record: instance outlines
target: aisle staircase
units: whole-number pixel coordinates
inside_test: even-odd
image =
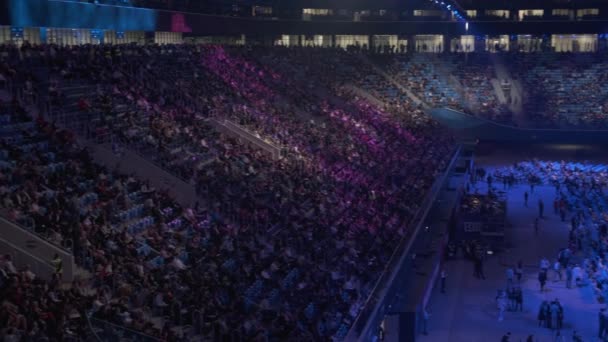
[[[362,98],[363,98],[376,106],[380,108],[384,108],[385,107],[385,103],[384,102],[373,95],[366,90],[353,84],[348,84],[344,86],[346,89],[351,91],[356,95]]]
[[[370,60],[367,56],[363,55],[359,55],[363,62],[368,63],[372,66],[373,70],[378,74],[382,76],[388,81],[392,83],[395,86],[401,91],[407,95],[410,100],[417,105],[421,105],[425,108],[431,107],[429,105],[417,96],[400,82],[390,75],[375,63]]]
[[[490,57],[492,61],[497,78],[497,80],[493,83],[496,94],[499,100],[502,98],[508,106],[509,110],[513,113],[513,118],[519,127],[525,127],[528,123],[523,111],[523,88],[518,80],[515,80],[506,66],[504,60],[500,54],[492,53]],[[501,84],[504,81],[511,85],[507,95]]]

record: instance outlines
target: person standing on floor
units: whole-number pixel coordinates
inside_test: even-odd
[[[539,273],[538,278],[540,286],[540,291],[543,293],[547,278],[547,274],[546,271],[541,270]]]
[[[441,272],[441,293],[445,293],[446,284],[447,272],[444,267]]]
[[[554,214],[558,215],[559,213],[559,201],[558,197],[555,197],[553,204],[554,210]]]
[[[546,273],[548,270],[550,266],[550,264],[546,257],[543,257],[540,262],[540,269]]]
[[[572,265],[568,264],[566,270],[566,286],[569,290],[572,287],[573,271]]]
[[[475,275],[477,278],[484,279],[485,281],[485,276],[483,270],[483,262],[481,257],[477,256],[476,256],[474,260],[475,270]]]
[[[527,191],[524,194],[524,199],[525,207],[528,207],[528,199],[529,195]]]
[[[538,314],[538,326],[541,327],[545,326],[546,321],[547,317],[546,314],[547,310],[546,312],[547,301],[543,301],[540,306]]]
[[[599,312],[599,329],[598,336],[600,339],[603,338],[606,330],[606,323],[605,308],[601,308]]]
[[[514,276],[514,272],[513,268],[509,267],[508,267],[506,271],[507,287],[507,289],[510,289],[513,285]]]
[[[561,267],[561,265],[558,259],[554,263],[553,268],[556,275],[556,277],[555,282],[560,281],[562,280]]]
[[[423,310],[422,314],[423,322],[423,327],[422,332],[424,335],[428,335],[428,321],[430,317],[430,314],[427,307],[426,306]]]
[[[540,200],[539,198],[538,204],[539,214],[539,218],[543,218],[544,210],[544,203],[541,198]]]
[[[563,313],[561,305],[558,300],[559,299],[555,299],[551,304],[550,308],[551,312],[551,320],[552,320],[551,324],[552,328],[557,330],[561,330],[561,326],[562,318]]]
[[[497,305],[499,312],[498,317],[498,321],[500,322],[504,320],[504,313],[508,305],[507,296],[506,292],[504,290],[500,290],[498,294],[496,299],[497,301]]]
[[[515,303],[516,303],[515,307],[515,311],[520,310],[518,311],[523,312],[523,293],[521,287],[518,286],[515,290]]]
[[[523,261],[521,260],[519,260],[517,264],[517,267],[515,271],[516,276],[518,283],[521,283],[521,281],[523,274]]]

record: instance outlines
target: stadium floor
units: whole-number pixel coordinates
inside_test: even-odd
[[[529,195],[529,207],[524,206],[524,191],[531,191],[528,185],[518,184],[508,191],[507,217],[512,226],[506,233],[507,251],[486,259],[484,266],[486,280],[476,279],[473,275],[473,266],[470,261],[462,259],[450,261],[445,265],[448,275],[446,293],[442,294],[436,285],[428,306],[431,316],[428,323],[428,336],[421,335],[417,340],[423,342],[443,341],[448,342],[481,342],[500,341],[504,334],[511,332],[511,342],[525,341],[528,335],[533,334],[536,341],[545,342],[556,341],[556,332],[538,326],[537,316],[540,303],[544,300],[552,301],[558,297],[564,308],[564,327],[561,333],[565,341],[571,341],[575,329],[585,342],[596,341],[599,327],[598,310],[607,305],[598,303],[590,286],[567,289],[564,281],[554,281],[556,275],[550,271],[545,292],[541,293],[537,277],[539,260],[546,256],[553,263],[559,249],[567,245],[570,220],[561,223],[558,215],[553,213],[554,186],[535,187],[534,193]],[[535,157],[546,160],[580,161],[589,159],[598,162],[606,162],[606,157],[593,148],[566,148],[548,146],[529,149],[524,152],[493,147],[493,152],[477,159],[479,167],[494,167],[512,165],[513,162]],[[495,298],[498,289],[504,289],[506,284],[506,265],[515,265],[520,258],[524,263],[524,274],[521,285],[523,292],[524,312],[506,312],[503,322],[498,322],[498,311]],[[541,222],[539,235],[535,236],[533,222],[538,213],[538,198],[545,202],[545,218]],[[476,184],[480,193],[487,192],[486,182]],[[496,184],[500,190],[503,184]]]

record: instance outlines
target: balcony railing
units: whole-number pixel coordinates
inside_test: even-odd
[[[367,301],[355,321],[346,337],[345,341],[369,341],[385,315],[388,304],[387,300],[392,300],[391,289],[394,281],[406,261],[411,248],[419,233],[427,215],[441,189],[445,186],[446,181],[461,153],[462,146],[458,146],[448,166],[440,177],[438,177],[427,194],[410,225],[412,227],[416,227],[410,233],[402,238],[373,289]]]

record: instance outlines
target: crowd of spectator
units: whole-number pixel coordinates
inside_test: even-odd
[[[529,182],[533,184],[554,185],[556,194],[553,206],[553,214],[560,216],[562,221],[569,220],[570,225],[569,244],[561,249],[557,257],[555,270],[559,275],[559,280],[562,281],[561,269],[567,270],[564,279],[568,288],[592,286],[598,302],[606,302],[608,295],[608,270],[606,256],[608,249],[608,198],[605,192],[608,182],[608,166],[602,164],[555,162],[534,160],[516,163],[513,167],[498,169],[493,174],[500,179],[508,177],[520,182]]]
[[[499,101],[500,84],[511,81],[499,79],[495,69],[495,64],[488,53],[448,54],[433,56],[426,54],[385,54],[372,56],[373,60],[384,68],[398,82],[431,107],[445,107],[464,112],[497,122],[514,125],[525,124],[529,127],[538,128],[589,129],[605,129],[608,121],[608,88],[604,85],[607,77],[602,57],[598,54],[566,54],[550,52],[528,54],[524,53],[504,55],[502,59],[514,80],[520,82],[523,90],[523,122],[516,122],[509,106],[511,92],[503,89],[504,101]],[[381,82],[382,94],[373,93],[386,102],[394,101],[400,102],[403,97],[402,92],[393,90],[391,85]]]
[[[169,340],[177,340],[186,330],[176,327],[191,326],[183,338],[199,334],[214,339],[237,337],[252,339],[342,339],[357,316],[400,239],[411,232],[409,224],[437,174],[445,168],[453,148],[451,137],[400,89],[376,71],[372,61],[356,51],[318,48],[196,46],[192,45],[57,46],[0,47],[2,84],[8,96],[0,120],[0,193],[3,216],[72,251],[77,264],[94,276],[67,287],[58,280],[42,281],[26,269],[17,269],[7,257],[3,258],[1,290],[6,299],[0,311],[5,336],[45,336],[58,339],[84,335],[86,315]],[[432,106],[447,106],[503,122],[510,120],[492,92],[490,62],[482,57],[471,57],[475,64],[450,57],[444,64],[414,56],[379,56],[398,81]],[[76,143],[75,133],[112,146],[118,154],[121,148],[131,149],[195,186],[198,202],[191,206],[180,205],[164,192],[135,177],[95,164],[89,153]],[[216,128],[227,119],[258,138],[282,149],[280,160]],[[70,122],[83,122],[75,132],[60,127],[52,121],[69,113]],[[444,71],[449,69],[462,85],[462,91],[445,79]],[[379,102],[358,95],[352,86],[365,90]]]
[[[309,339],[342,338],[352,324],[400,238],[410,233],[408,224],[438,172],[444,168],[453,148],[450,137],[414,106],[392,113],[368,103],[342,87],[349,75],[341,68],[350,56],[339,51],[229,49],[218,46],[27,47],[8,53],[9,78],[34,63],[38,68],[25,76],[37,98],[47,98],[51,118],[77,102],[77,111],[92,124],[86,130],[94,139],[104,128],[116,144],[141,145],[155,151],[172,173],[195,182],[200,203],[190,208],[180,206],[159,189],[137,179],[95,164],[89,154],[75,143],[74,135],[42,117],[28,119],[29,107],[19,103],[3,123],[4,209],[8,218],[73,251],[77,264],[94,274],[89,285],[77,294],[46,282],[25,282],[9,267],[2,290],[12,294],[32,289],[27,303],[18,294],[5,296],[6,335],[43,333],[50,338],[80,335],[86,315],[167,339],[177,339],[180,331],[173,326],[192,325],[192,332],[216,339],[234,335],[252,339]],[[274,161],[258,150],[211,129],[213,120],[229,119],[286,149],[283,159]],[[58,321],[43,325],[29,314],[33,302],[41,303]],[[66,85],[74,83],[92,85],[95,91],[80,98],[69,97]],[[306,64],[312,69],[310,74],[295,72]],[[183,163],[184,155],[194,156],[196,163]],[[163,326],[155,324],[154,317],[165,317]],[[206,155],[211,162],[196,164]],[[333,61],[320,62],[325,54]],[[46,293],[35,289],[48,286]]]
[[[522,82],[527,92],[524,102],[524,110],[531,123],[536,127],[598,129],[604,129],[608,127],[608,88],[605,84],[608,78],[603,57],[599,54],[572,54],[538,53],[529,55],[521,54],[512,56],[512,74]]]

